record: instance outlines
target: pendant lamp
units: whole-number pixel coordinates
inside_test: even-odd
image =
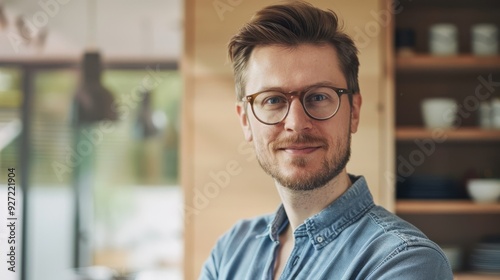
[[[3,3],[0,3],[0,30],[4,31],[5,30],[7,29],[8,23],[7,17],[5,11],[5,7]]]
[[[102,69],[100,55],[97,51],[88,51],[84,53],[81,65],[81,82],[75,94],[75,112],[76,124],[87,124],[105,120],[117,120],[117,114],[114,105],[114,99],[112,93],[102,85],[101,78]]]
[[[134,128],[136,138],[141,139],[145,139],[157,135],[159,131],[153,120],[153,112],[151,103],[152,93],[151,91],[144,91],[142,94],[144,97],[140,105]]]
[[[87,50],[84,52],[81,64],[81,77],[80,84],[76,92],[74,100],[74,117],[76,125],[85,124],[89,124],[100,121],[107,120],[117,120],[117,115],[114,103],[114,99],[112,93],[102,85],[101,78],[102,70],[101,57],[97,49],[97,28],[96,24],[97,20],[97,0],[87,0],[87,5],[88,15],[87,22],[88,26],[87,35]]]

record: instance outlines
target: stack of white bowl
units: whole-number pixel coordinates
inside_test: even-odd
[[[490,273],[496,273],[500,274],[500,235],[491,240],[479,243],[473,251],[471,256],[470,263],[471,267],[474,271]]]

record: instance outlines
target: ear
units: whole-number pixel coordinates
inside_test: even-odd
[[[238,115],[239,119],[246,141],[251,142],[253,139],[251,128],[249,122],[247,111],[244,106],[244,103],[240,102],[236,102],[236,111]]]
[[[351,119],[351,133],[356,133],[357,131],[360,119],[360,113],[362,102],[362,98],[360,93],[359,92],[352,95],[352,100]]]

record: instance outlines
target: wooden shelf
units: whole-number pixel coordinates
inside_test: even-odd
[[[428,129],[420,127],[400,127],[396,129],[396,141],[411,141],[417,139],[431,139],[436,138],[436,140],[442,141],[443,139],[455,141],[474,141],[478,142],[485,141],[500,141],[500,129],[492,129],[470,128],[444,129]]]
[[[490,274],[474,273],[470,272],[472,273],[455,273],[454,278],[454,280],[498,280],[500,279],[500,275],[496,274]]]
[[[475,70],[494,69],[498,70],[500,67],[500,56],[480,56],[468,55],[446,56],[418,55],[412,56],[402,56],[396,58],[396,70],[400,71],[433,70]]]
[[[396,213],[399,214],[500,214],[500,203],[477,203],[467,200],[398,200],[396,203]]]
[[[76,67],[80,65],[83,53],[72,56],[55,56],[47,55],[43,56],[34,55],[12,56],[0,56],[0,66],[5,67],[17,67],[24,66],[44,68],[71,67]],[[133,68],[144,69],[148,66],[155,69],[158,67],[163,70],[176,69],[179,67],[175,58],[154,56],[134,57],[116,56],[103,55],[102,59],[102,63],[105,68]]]

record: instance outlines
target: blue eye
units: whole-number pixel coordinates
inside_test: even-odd
[[[288,102],[285,96],[281,95],[273,94],[269,94],[267,95],[263,93],[261,97],[264,98],[258,103],[261,104],[263,105],[261,106],[269,106],[284,105]]]
[[[281,110],[287,107],[288,102],[287,98],[283,94],[274,92],[270,92],[268,93],[264,93],[259,95],[256,99],[254,103],[254,106],[261,109],[269,111],[274,111]]]
[[[315,94],[311,95],[308,99],[310,101],[316,101],[314,102],[322,101],[328,99],[328,97],[326,95],[322,94]]]
[[[338,96],[336,92],[332,89],[327,87],[318,87],[320,88],[315,88],[306,93],[304,100],[304,105],[310,113],[314,111],[319,109],[323,109],[336,108],[338,103]]]
[[[274,97],[270,97],[265,100],[265,103],[268,104],[277,104],[283,101],[283,98],[281,97],[276,96]]]
[[[312,93],[306,96],[305,101],[308,103],[319,103],[319,102],[323,103],[323,102],[331,100],[332,98],[329,94],[321,92],[314,92],[316,93]]]

